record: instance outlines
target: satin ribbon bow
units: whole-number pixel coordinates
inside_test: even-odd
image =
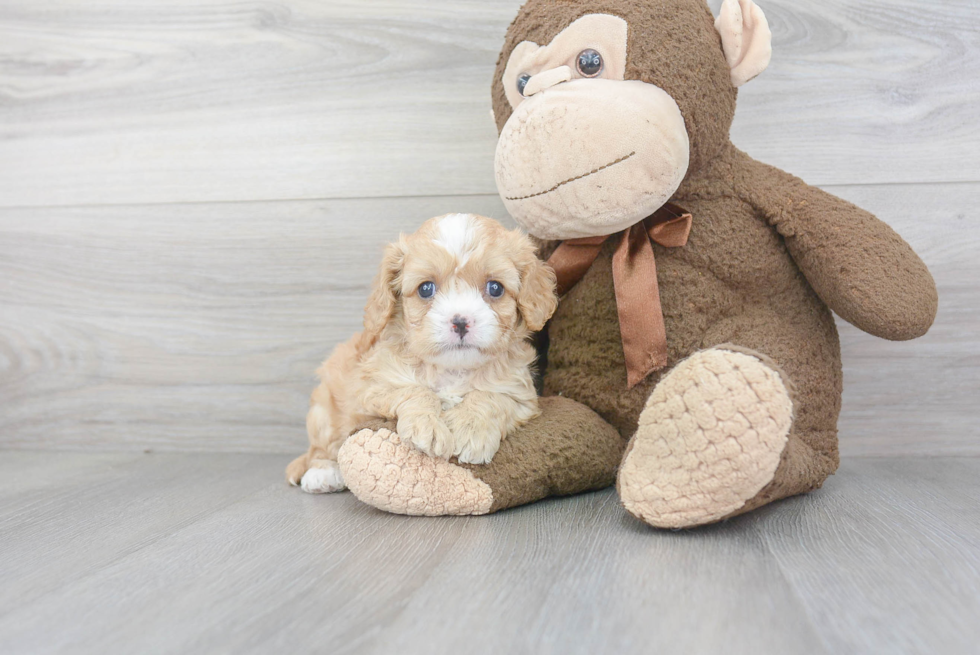
[[[612,260],[613,277],[621,336],[628,374],[628,388],[632,388],[652,372],[667,365],[666,333],[660,297],[652,242],[668,248],[684,246],[687,242],[692,223],[692,215],[681,207],[672,203],[667,203],[651,216],[623,231]],[[569,239],[562,242],[547,261],[556,272],[559,296],[563,295],[583,277],[598,255],[604,242],[614,235]]]

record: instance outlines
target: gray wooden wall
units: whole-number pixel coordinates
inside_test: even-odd
[[[358,328],[367,287],[383,243],[437,213],[468,210],[508,220],[495,191],[492,170],[495,130],[489,115],[489,85],[497,52],[519,0],[301,0],[254,2],[231,0],[5,0],[0,6],[0,448],[133,449],[298,452],[305,446],[303,419],[314,368],[332,346]],[[980,454],[980,289],[980,4],[974,0],[760,0],[774,32],[774,57],[768,72],[742,89],[732,139],[747,152],[872,210],[906,237],[930,265],[940,287],[941,311],[932,333],[913,343],[886,343],[842,324],[846,392],[840,428],[843,454]]]

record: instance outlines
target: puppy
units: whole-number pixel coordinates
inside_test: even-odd
[[[469,214],[452,214],[427,220],[417,232],[388,245],[365,310],[364,331],[339,346],[317,371],[321,381],[312,394],[307,421],[310,449],[287,467],[287,480],[313,494],[342,490],[345,486],[336,459],[342,443],[358,425],[375,418],[395,419],[400,439],[431,455],[476,464],[489,463],[506,435],[539,413],[531,369],[536,353],[527,340],[531,332],[541,330],[557,307],[554,272],[537,258],[531,239],[517,230],[509,231],[492,219]]]

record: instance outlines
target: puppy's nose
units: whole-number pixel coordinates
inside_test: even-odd
[[[453,331],[458,334],[461,339],[467,332],[468,330],[468,323],[466,318],[458,315],[453,317],[451,322]]]

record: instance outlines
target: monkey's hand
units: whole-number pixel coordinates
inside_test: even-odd
[[[923,335],[934,321],[938,306],[938,297],[934,281],[924,263],[895,231],[871,214],[841,199],[809,185],[785,172],[758,162],[739,152],[740,165],[736,175],[736,187],[740,196],[756,208],[783,238],[788,250],[816,293],[834,312],[863,331],[889,340],[907,340]]]

